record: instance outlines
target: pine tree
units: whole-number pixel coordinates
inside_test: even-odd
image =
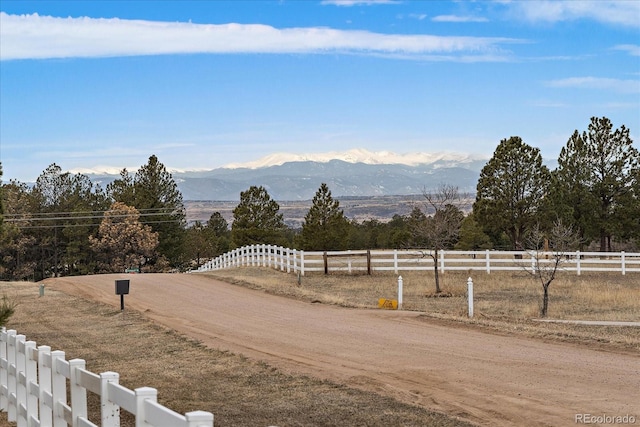
[[[178,267],[185,261],[183,256],[184,250],[183,246],[185,234],[185,212],[182,195],[171,175],[154,154],[149,159],[147,164],[141,167],[137,172],[134,179],[135,206],[145,217],[145,222],[149,224],[154,232],[158,233],[160,242],[157,251],[168,260],[171,266]]]
[[[581,134],[576,130],[562,150],[558,160],[558,168],[554,173],[557,178],[554,182],[554,199],[561,212],[570,212],[570,222],[578,231],[582,239],[587,243],[597,239],[600,245],[600,251],[611,251],[611,240],[614,235],[623,239],[634,234],[635,225],[632,216],[637,210],[638,196],[634,191],[640,167],[640,154],[633,146],[628,130],[624,125],[614,130],[611,122],[607,117],[598,118],[593,116],[587,130]]]
[[[301,249],[306,250],[340,250],[345,249],[348,241],[348,234],[349,222],[340,208],[338,200],[334,200],[326,183],[322,183],[320,187],[313,198],[312,205],[305,217],[301,233],[299,239]]]
[[[284,242],[284,233],[285,227],[283,219],[283,215],[279,213],[279,205],[276,201],[272,200],[265,188],[261,186],[252,186],[247,190],[240,193],[240,202],[233,211],[233,220],[231,234],[231,243],[233,247],[239,247],[256,244],[272,244],[277,245]]]
[[[488,163],[483,167],[477,186],[476,200],[473,207],[475,219],[489,235],[498,236],[505,232],[509,237],[513,249],[519,250],[523,249],[523,239],[527,231],[537,223],[544,206],[544,198],[547,193],[551,176],[547,167],[543,165],[539,149],[530,146],[523,142],[521,138],[516,136],[501,141]]]
[[[165,259],[172,267],[179,267],[186,261],[184,256],[185,222],[186,215],[182,196],[172,176],[156,156],[151,155],[147,164],[141,167],[133,178],[124,168],[120,174],[120,179],[113,181],[107,188],[107,193],[113,201],[117,201],[136,208],[144,218],[144,222],[150,225],[153,231],[158,233],[160,242],[158,248],[158,256],[150,262],[159,264],[156,268],[161,269]]]

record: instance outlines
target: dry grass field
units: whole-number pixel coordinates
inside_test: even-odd
[[[522,334],[526,336],[583,343],[610,348],[640,351],[640,327],[622,327],[544,323],[538,321],[543,287],[525,272],[473,272],[474,292],[474,319],[468,319],[467,286],[468,272],[447,272],[441,275],[441,288],[452,297],[442,298],[424,297],[433,294],[435,287],[432,271],[403,272],[403,309],[423,312],[428,316],[472,327],[488,328],[497,332]],[[392,273],[375,272],[370,276],[363,274],[308,274],[298,280],[297,276],[269,269],[244,267],[205,273],[219,279],[281,295],[350,307],[376,307],[380,298],[397,299],[397,277]],[[580,276],[570,273],[561,273],[550,287],[549,319],[567,320],[627,321],[640,322],[640,274],[584,273]]]
[[[120,310],[48,289],[44,298],[38,297],[38,284],[0,282],[0,292],[19,303],[16,313],[7,325],[41,344],[65,351],[68,359],[83,358],[92,372],[115,371],[120,373],[122,384],[130,388],[149,386],[159,389],[159,402],[180,413],[201,409],[214,412],[216,426],[335,426],[339,425],[368,426],[461,426],[466,424],[452,417],[435,413],[374,393],[353,389],[327,381],[285,374],[264,363],[258,363],[233,353],[217,351],[147,319],[143,313]],[[456,327],[477,328],[493,333],[532,337],[543,340],[564,341],[604,350],[637,354],[640,350],[640,328],[542,323],[537,321],[542,287],[523,272],[474,273],[475,317],[467,319],[466,283],[468,274],[447,272],[442,277],[441,287],[452,296],[445,298],[433,298],[433,276],[431,272],[404,273],[404,309],[424,313],[425,318],[434,319]],[[397,275],[378,273],[372,275],[312,274],[301,277],[269,269],[244,267],[206,274],[235,284],[293,298],[350,307],[375,307],[379,298],[396,299]],[[549,318],[560,319],[640,321],[640,275],[606,273],[575,275],[565,273],[550,286]],[[131,418],[123,417],[123,426],[134,425]],[[99,403],[94,399],[90,406],[95,415]],[[0,426],[9,425],[2,414]]]

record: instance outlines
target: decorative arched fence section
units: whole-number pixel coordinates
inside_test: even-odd
[[[640,253],[610,252],[566,252],[561,254],[548,252],[508,251],[493,251],[489,250],[477,251],[439,251],[435,260],[431,251],[425,250],[319,251],[305,251],[270,245],[252,245],[235,249],[205,263],[193,272],[202,272],[248,266],[273,268],[279,270],[302,275],[311,272],[356,272],[391,271],[397,274],[402,271],[432,270],[437,261],[440,272],[453,271],[482,271],[489,273],[496,271],[531,271],[552,264],[557,257],[561,257],[560,270],[579,275],[584,272],[618,272],[623,275],[634,272],[640,272]]]
[[[167,426],[178,427],[213,427],[214,415],[208,412],[196,411],[181,415],[157,403],[157,389],[144,387],[131,390],[119,385],[119,373],[111,372],[96,374],[86,370],[85,361],[81,359],[65,360],[65,353],[61,351],[53,351],[47,346],[36,346],[35,341],[26,341],[25,335],[18,335],[15,330],[7,330],[3,327],[0,336],[0,408],[7,413],[8,421],[17,423],[18,427],[119,427],[121,409],[133,414],[136,420],[136,426],[153,427]],[[96,424],[88,419],[87,402],[87,391],[100,396],[101,405],[100,424]]]

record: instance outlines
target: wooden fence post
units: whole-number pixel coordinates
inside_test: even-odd
[[[327,275],[328,273],[328,260],[327,251],[324,251],[323,255],[324,267],[324,274]]]

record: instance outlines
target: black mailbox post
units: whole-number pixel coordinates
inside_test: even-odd
[[[121,310],[124,310],[124,295],[129,293],[129,289],[130,281],[128,280],[117,280],[116,279],[115,284],[116,295],[120,295],[121,301]]]

